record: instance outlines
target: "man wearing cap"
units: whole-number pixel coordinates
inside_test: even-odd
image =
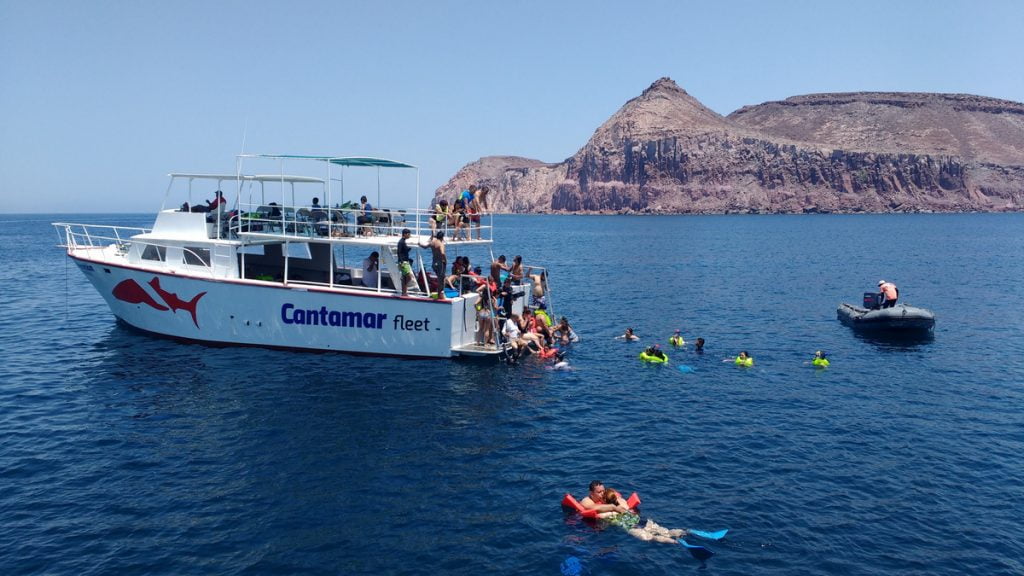
[[[406,228],[402,230],[402,236],[397,245],[397,257],[399,269],[401,274],[402,292],[402,296],[408,296],[408,285],[413,278],[412,267],[412,260],[410,256],[411,249],[407,246],[407,241],[411,234],[410,229]]]
[[[677,329],[674,333],[669,339],[669,342],[672,346],[676,347],[685,346],[685,341],[681,335],[681,330]]]
[[[898,290],[895,284],[881,280],[878,282],[879,288],[879,292],[882,298],[881,309],[894,307],[898,299]]]

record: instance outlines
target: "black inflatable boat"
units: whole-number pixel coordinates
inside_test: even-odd
[[[898,303],[890,308],[871,308],[861,307],[846,303],[841,303],[837,310],[837,317],[842,323],[860,331],[880,333],[926,333],[933,330],[935,322],[935,314],[930,310]],[[865,302],[868,302],[868,297],[873,293],[865,293]]]

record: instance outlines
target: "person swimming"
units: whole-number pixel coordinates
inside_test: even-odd
[[[819,350],[815,352],[815,355],[811,363],[814,367],[819,368],[827,368],[830,363],[825,352]]]
[[[659,525],[651,519],[646,519],[641,524],[641,518],[636,512],[631,511],[627,512],[607,512],[599,515],[612,524],[622,527],[632,536],[641,540],[673,544],[677,544],[679,539],[684,537],[689,533],[683,529],[669,529]],[[604,503],[616,506],[626,506],[626,501],[619,492],[606,486],[604,494]]]
[[[752,367],[754,364],[754,359],[749,355],[747,351],[741,351],[737,357],[733,361],[736,366],[747,367]],[[724,362],[729,362],[731,359],[725,359]]]
[[[569,363],[565,358],[565,352],[559,349],[555,354],[554,358],[555,362],[550,368],[551,370],[560,371],[569,371],[573,370]]]
[[[674,333],[669,339],[670,346],[679,347],[685,345],[685,341],[681,335],[681,330],[676,329]]]
[[[640,339],[634,332],[632,327],[628,327],[622,335],[616,337],[616,339],[622,339],[628,341],[635,341]]]

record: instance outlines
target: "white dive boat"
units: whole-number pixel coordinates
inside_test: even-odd
[[[415,177],[415,206],[419,206],[419,174],[415,166],[377,158],[274,155],[241,155],[236,175],[172,174],[166,198],[151,230],[55,222],[67,253],[89,279],[118,319],[145,332],[195,342],[408,357],[445,358],[464,356],[499,359],[504,353],[502,345],[484,343],[485,322],[498,335],[495,315],[478,320],[479,280],[462,276],[463,290],[449,290],[443,299],[435,292],[438,281],[423,262],[431,257],[430,250],[417,247],[431,240],[430,210],[391,210],[379,208],[382,177],[399,172],[398,181]],[[455,232],[445,222],[448,260],[474,247],[491,260],[473,262],[487,268],[492,260],[493,220],[487,215],[471,232],[476,238],[453,238]],[[397,248],[403,228],[411,230],[413,269],[417,279],[402,297]],[[238,193],[226,208],[207,212],[188,212],[194,194],[210,197],[224,185]],[[368,215],[345,196],[346,180],[361,172],[371,184],[356,188],[355,198],[372,195],[372,180],[376,176],[376,202]],[[242,164],[271,161],[283,173],[268,175],[242,173]],[[379,252],[379,270],[364,283],[362,261],[372,252]],[[285,164],[312,167],[323,176],[283,174]],[[513,313],[522,313],[525,298],[512,298]],[[513,291],[524,294],[533,289],[527,279]],[[310,199],[323,199],[323,207],[310,208]]]

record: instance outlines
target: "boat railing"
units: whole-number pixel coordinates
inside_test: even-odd
[[[61,247],[69,249],[96,248],[105,248],[112,245],[117,246],[118,253],[125,253],[130,245],[132,236],[150,232],[150,230],[145,228],[90,224],[66,223],[58,222],[53,224],[61,239]]]
[[[115,246],[115,254],[118,259],[126,259],[132,244],[142,247],[140,251],[143,260],[154,265],[158,262],[168,268],[174,265],[167,260],[165,244],[136,239],[135,236],[151,232],[150,228],[68,223],[53,223],[62,241],[59,246],[67,249],[69,253],[80,250],[98,250],[101,260],[106,249],[111,246]],[[175,246],[181,250],[184,264],[201,267],[210,277],[214,276],[210,254],[205,256],[186,246]],[[89,257],[98,258],[94,253]],[[154,247],[153,251],[147,248]]]
[[[247,204],[241,203],[237,213],[231,216],[228,225],[229,237],[236,237],[241,233],[251,233],[304,240],[349,238],[366,236],[399,237],[402,230],[408,228],[416,234],[434,234],[439,230],[444,231],[446,242],[466,242],[473,241],[489,243],[493,238],[493,215],[483,215],[480,222],[462,222],[446,218],[438,222],[433,211],[384,208],[374,209],[368,214],[357,206],[339,205],[334,207],[286,206],[274,204]]]

